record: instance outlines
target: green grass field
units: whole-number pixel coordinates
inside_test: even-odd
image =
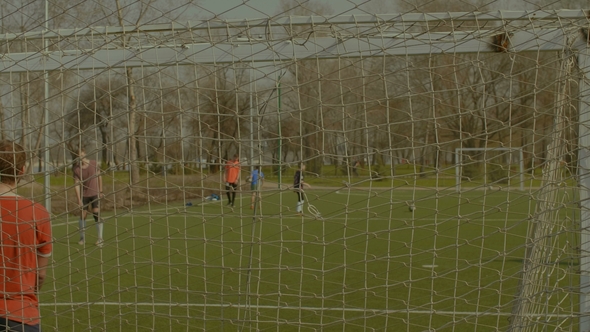
[[[489,331],[506,329],[523,261],[527,228],[536,205],[532,192],[472,190],[461,193],[431,189],[417,190],[394,190],[381,188],[372,190],[320,189],[308,191],[308,201],[321,211],[322,219],[315,218],[307,212],[303,217],[294,214],[296,195],[288,191],[264,193],[261,209],[250,210],[250,196],[244,192],[233,211],[221,202],[192,201],[193,206],[185,206],[183,202],[165,205],[155,204],[132,210],[116,210],[106,214],[105,245],[101,250],[93,245],[96,232],[92,222],[88,222],[88,244],[78,246],[77,221],[74,217],[54,220],[54,262],[41,298],[44,331],[234,331],[238,330],[325,331],[355,331],[387,329],[393,331]],[[547,278],[555,278],[556,286],[549,301],[549,310],[566,298],[559,313],[568,314],[577,300],[566,292],[577,264],[573,253],[561,252],[547,262],[557,266],[558,272]],[[560,218],[576,220],[576,209],[566,204],[560,208]],[[577,241],[574,233],[556,230],[556,241]],[[408,201],[414,201],[418,209],[413,213],[406,207]]]

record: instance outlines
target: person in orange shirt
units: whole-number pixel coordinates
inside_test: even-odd
[[[228,199],[228,205],[234,206],[235,198],[238,187],[239,178],[240,174],[240,165],[239,158],[238,154],[234,154],[233,158],[232,160],[228,160],[225,166],[225,186],[226,192]]]
[[[38,299],[37,295],[43,285],[46,275],[46,270],[52,250],[52,241],[50,216],[47,210],[41,205],[16,194],[15,190],[21,175],[25,174],[26,153],[20,144],[3,139],[0,143],[0,273],[0,331],[29,332],[40,332],[40,316]]]

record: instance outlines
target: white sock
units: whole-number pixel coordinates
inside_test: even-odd
[[[102,240],[103,238],[103,226],[104,226],[103,222],[99,222],[95,225],[97,226],[98,238]]]
[[[85,238],[85,220],[83,219],[79,219],[79,226],[80,240],[84,240]]]
[[[298,201],[297,204],[296,208],[296,212],[300,212],[299,213],[303,211],[303,201]]]

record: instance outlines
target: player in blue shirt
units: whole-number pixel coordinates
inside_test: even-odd
[[[262,171],[260,170],[260,166],[256,166],[252,172],[250,176],[251,186],[252,195],[251,200],[251,209],[254,209],[254,205],[256,201],[256,197],[258,196],[259,203],[261,199],[260,190],[262,186],[264,179],[264,175]]]

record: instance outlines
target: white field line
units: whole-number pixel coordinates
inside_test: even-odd
[[[282,217],[276,216],[257,216],[257,218],[264,219],[298,219],[305,218],[314,219],[314,217],[310,215],[298,216],[300,215],[283,215]],[[513,221],[520,221],[524,218],[505,218],[501,219],[491,218],[484,218],[482,219],[490,222]],[[78,223],[78,220],[71,221],[58,223],[53,223],[51,227],[56,227],[65,226]],[[346,218],[342,217],[338,218],[324,217],[324,221],[341,221],[350,220],[353,218]],[[420,221],[432,220],[431,221],[439,220],[442,218],[422,218],[421,216]],[[215,214],[203,214],[202,216],[208,217],[213,216],[218,216]],[[242,217],[251,217],[251,215],[243,214]],[[188,216],[184,216],[188,219],[189,218],[195,217],[195,215]],[[173,216],[176,218],[179,216]],[[89,222],[87,219],[87,225]],[[236,216],[230,216],[233,217],[238,217]],[[448,217],[444,220],[449,219]],[[400,220],[399,219],[394,220]],[[108,220],[107,223],[108,226]]]
[[[511,316],[512,312],[478,312],[456,311],[428,310],[416,310],[400,309],[396,310],[361,308],[306,307],[281,306],[259,305],[220,304],[181,303],[159,303],[137,302],[65,302],[61,303],[40,303],[40,307],[49,307],[74,306],[78,307],[93,306],[146,307],[176,307],[181,308],[192,307],[207,308],[205,307],[222,308],[240,308],[245,309],[249,308],[264,309],[296,310],[317,311],[350,312],[367,312],[373,314],[419,314],[442,315],[486,316]],[[575,313],[567,314],[541,314],[528,315],[531,317],[557,317],[564,318],[577,316]]]

